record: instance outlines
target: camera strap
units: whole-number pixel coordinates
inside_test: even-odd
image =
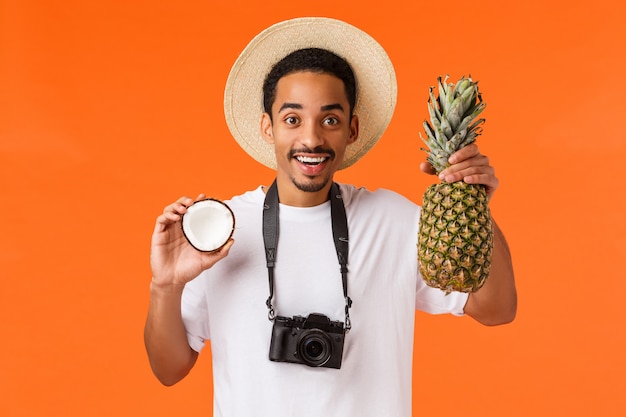
[[[352,302],[348,295],[347,267],[349,243],[346,211],[338,185],[333,181],[330,192],[331,219],[333,238],[340,267],[345,304],[345,332],[349,331],[351,327],[349,312]],[[276,179],[267,191],[264,204],[263,219],[263,233],[268,273],[270,295],[265,303],[269,310],[268,317],[272,322],[276,316],[272,301],[274,294],[274,269],[279,228],[278,216],[279,202]]]

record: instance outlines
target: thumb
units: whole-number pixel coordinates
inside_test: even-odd
[[[234,239],[230,238],[226,243],[226,244],[217,250],[212,252],[206,252],[202,254],[203,258],[203,266],[205,270],[211,267],[220,260],[226,257],[229,253],[230,249],[234,243]]]
[[[420,163],[420,170],[425,173],[429,175],[436,175],[436,171],[432,165],[428,162],[426,161],[424,161]]]

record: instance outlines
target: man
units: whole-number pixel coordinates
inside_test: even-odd
[[[473,294],[445,293],[426,286],[418,274],[416,249],[419,207],[390,190],[369,191],[344,184],[333,187],[333,173],[354,163],[376,142],[389,122],[395,103],[395,77],[385,52],[370,37],[352,26],[330,19],[314,18],[290,20],[269,28],[251,42],[232,69],[226,89],[225,111],[231,132],[248,153],[260,162],[276,168],[275,186],[263,186],[227,201],[238,222],[233,238],[217,252],[199,253],[186,242],[180,227],[181,217],[194,200],[185,196],[167,207],[157,220],[152,242],[151,261],[152,270],[151,301],[145,331],[146,346],[153,372],[164,385],[175,384],[190,371],[207,340],[212,340],[215,416],[410,416],[414,311],[468,315],[489,326],[513,321],[516,309],[516,295],[510,256],[502,234],[496,225],[491,273],[482,289]],[[344,340],[332,339],[332,367],[309,363],[306,355],[317,358],[324,334],[297,354],[281,350],[274,333],[282,318],[311,317],[313,313],[341,326]],[[473,144],[451,156],[451,166],[442,173],[445,180],[485,184],[491,196],[498,185],[492,166]],[[347,225],[348,241],[347,270],[342,262],[341,240],[333,237],[342,217]],[[273,207],[276,212],[276,251],[268,250],[267,236],[274,230],[265,221]],[[263,83],[263,112],[254,96]],[[302,326],[294,326],[293,333],[303,332]],[[421,170],[432,173],[426,162]]]

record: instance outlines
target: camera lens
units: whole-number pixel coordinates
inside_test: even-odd
[[[320,356],[323,352],[324,350],[324,346],[317,340],[309,340],[305,345],[305,351],[307,355],[307,356],[316,358]]]
[[[324,332],[318,329],[311,329],[304,332],[299,339],[297,347],[298,349],[298,354],[304,364],[315,367],[323,366],[330,358],[332,354],[332,345],[329,336]]]

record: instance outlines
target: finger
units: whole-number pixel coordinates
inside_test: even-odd
[[[448,162],[453,165],[474,157],[481,155],[478,146],[474,143],[466,146],[462,148],[454,153],[449,157]]]
[[[180,215],[184,214],[187,210],[194,202],[191,198],[187,197],[182,197],[174,203],[165,207],[164,214],[170,213],[174,213]]]
[[[420,170],[425,173],[431,175],[435,175],[436,173],[436,171],[432,165],[428,162],[425,161],[420,163]]]
[[[222,259],[227,256],[231,248],[234,243],[234,239],[230,238],[226,244],[219,249],[213,252],[208,252],[203,254],[204,259],[203,264],[203,268],[209,268]]]
[[[171,225],[180,221],[181,216],[172,212],[168,212],[160,215],[156,219],[154,232],[157,233],[163,232],[168,229]]]
[[[463,177],[463,181],[469,184],[481,184],[485,185],[489,187],[494,187],[494,188],[498,186],[499,181],[494,175],[487,173],[478,173],[474,174],[467,175]]]
[[[475,175],[470,175],[464,178],[463,181],[469,184],[481,184],[486,186],[488,199],[490,200],[494,193],[497,189],[499,185],[499,179],[493,175],[483,174],[477,174]]]
[[[157,217],[156,223],[155,230],[163,230],[163,228],[174,222],[180,221],[182,215],[193,202],[189,197],[180,197],[176,202],[165,207],[161,215]]]
[[[470,172],[467,170],[477,169],[481,170],[486,169],[494,169],[490,166],[490,162],[488,157],[484,155],[479,154],[467,159],[459,162],[455,164],[450,166],[442,171],[439,176],[442,180],[452,174],[457,174],[455,176],[457,180],[461,179],[463,175],[469,175],[475,172]]]
[[[187,207],[188,207],[194,203],[194,200],[191,198],[187,196],[182,196],[184,197],[179,198],[173,205],[179,204],[184,206]]]
[[[204,193],[200,193],[196,199],[195,201],[197,202],[200,201],[205,200],[207,198],[205,194]]]
[[[163,231],[167,227],[172,224],[181,221],[182,215],[175,211],[171,210],[168,210],[163,213],[157,217],[155,229]]]
[[[224,246],[218,250],[219,253],[224,255],[225,256],[227,255],[230,250],[230,249],[234,243],[234,239],[232,238],[230,238]]]
[[[470,176],[479,176],[483,180],[490,182],[491,180],[486,178],[490,177],[495,178],[495,171],[493,167],[480,165],[478,166],[466,164],[459,164],[448,168],[439,175],[440,180],[448,182],[453,182],[463,180]]]

